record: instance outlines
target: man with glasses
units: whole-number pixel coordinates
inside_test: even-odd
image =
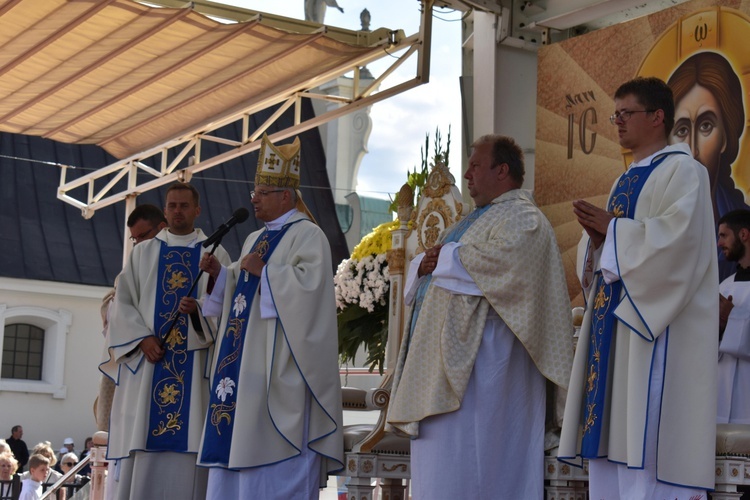
[[[126,223],[131,235],[129,239],[135,245],[150,239],[167,226],[167,221],[162,210],[157,206],[150,204],[142,204],[135,207],[128,217]],[[99,394],[95,403],[95,415],[98,431],[108,431],[112,400],[114,395],[115,385],[111,378],[103,374],[100,379]],[[103,326],[102,334],[105,338],[105,343],[108,342],[108,328],[110,308],[113,302],[119,277],[115,277],[115,285],[102,300],[101,311]],[[109,359],[109,356],[105,349],[105,359]]]
[[[249,235],[244,244],[240,260],[227,268],[205,255],[200,266],[217,279],[215,290],[205,303],[204,314],[209,315],[209,308],[222,318],[211,373],[211,397],[198,459],[200,465],[210,467],[207,498],[216,500],[253,498],[266,499],[316,499],[327,475],[343,468],[342,406],[338,370],[336,314],[330,246],[323,231],[315,223],[299,193],[300,172],[299,141],[276,147],[264,135],[251,200],[256,218],[264,222],[266,227]]]
[[[612,117],[621,146],[632,153],[632,162],[613,187],[605,210],[581,199],[573,203],[574,213],[585,231],[578,252],[578,273],[587,296],[587,308],[575,356],[564,417],[558,458],[578,465],[589,458],[590,499],[707,499],[706,490],[713,489],[716,420],[717,334],[719,315],[717,258],[709,181],[706,169],[692,157],[686,144],[666,145],[674,122],[674,105],[670,88],[658,78],[638,78],[622,84],[614,95],[615,111]]]
[[[167,221],[162,210],[154,205],[148,204],[137,205],[127,218],[127,226],[131,234],[130,241],[135,245],[152,238],[163,229],[167,226]]]
[[[135,246],[119,279],[109,324],[108,360],[99,368],[117,384],[114,394],[109,431],[108,459],[117,462],[110,469],[107,482],[108,498],[119,499],[163,498],[202,499],[205,495],[206,470],[196,468],[196,454],[207,404],[208,388],[204,374],[209,349],[216,334],[209,321],[201,322],[199,300],[209,289],[209,276],[203,276],[196,286],[194,296],[186,296],[199,272],[198,265],[202,253],[210,251],[200,244],[208,237],[193,224],[201,212],[199,195],[195,187],[177,181],[168,188],[164,212],[168,225],[152,238]],[[140,228],[131,227],[131,234],[136,241],[148,238],[161,224],[142,223]],[[225,250],[219,246],[215,252],[219,260],[228,264],[230,260]]]

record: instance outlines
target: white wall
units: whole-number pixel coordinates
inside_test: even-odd
[[[0,308],[6,311],[41,310],[51,311],[69,319],[69,325],[63,329],[64,355],[60,377],[62,386],[52,393],[38,392],[19,392],[7,389],[7,380],[0,381],[5,389],[0,389],[0,437],[7,438],[13,425],[21,424],[24,429],[23,439],[31,449],[40,441],[49,440],[55,449],[60,449],[64,438],[71,437],[75,440],[76,450],[80,452],[83,448],[85,438],[96,431],[92,408],[98,392],[99,374],[97,367],[102,353],[103,343],[100,309],[101,300],[109,288],[59,283],[0,278]]]
[[[473,50],[464,54],[472,59],[473,92],[472,123],[473,136],[468,143],[485,134],[495,133],[513,137],[523,149],[525,156],[526,174],[524,188],[533,189],[535,141],[536,126],[537,56],[535,51],[499,43],[497,31],[500,19],[491,13],[475,12],[474,17],[472,46]]]
[[[536,124],[537,66],[537,53],[528,50],[502,45],[498,45],[496,54],[495,77],[495,106],[494,127],[496,133],[513,137],[524,151],[526,171],[524,188],[533,190]]]

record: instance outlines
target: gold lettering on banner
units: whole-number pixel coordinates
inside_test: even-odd
[[[709,29],[708,30],[708,26],[705,22],[704,24],[696,26],[694,35],[695,39],[697,42],[701,42],[707,38]]]
[[[582,105],[592,104],[597,101],[593,89],[575,94],[566,94],[565,99],[565,108],[570,111],[568,115],[567,146],[567,158],[572,160],[574,146],[576,142],[575,138],[576,108]],[[593,131],[589,133],[588,126],[597,124],[597,114],[594,106],[588,106],[583,109],[578,118],[578,142],[583,153],[587,155],[593,152],[596,141],[597,134]]]
[[[593,107],[589,107],[582,114],[579,124],[579,138],[581,149],[584,154],[588,155],[593,151],[596,141],[596,133],[591,131],[590,138],[590,145],[587,146],[587,136],[586,131],[589,120],[592,125],[597,125],[597,118],[596,111]]]
[[[692,52],[699,49],[714,48],[718,48],[718,11],[715,9],[711,9],[694,16],[690,16],[683,21],[681,27],[683,36],[681,37],[682,49],[683,54]]]
[[[566,102],[566,108],[571,108],[579,104],[584,104],[594,102],[596,101],[595,95],[593,90],[589,90],[573,95],[567,94],[565,98]]]

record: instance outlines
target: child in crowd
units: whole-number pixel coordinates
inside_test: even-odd
[[[43,492],[42,484],[49,472],[49,459],[40,454],[35,454],[30,457],[29,462],[30,476],[22,482],[22,488],[19,500],[40,500]]]

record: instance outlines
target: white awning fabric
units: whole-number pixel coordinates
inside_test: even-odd
[[[237,9],[241,22],[224,24],[206,16],[189,7],[201,2],[187,3],[187,8],[153,8],[131,0],[0,0],[0,131],[40,136],[68,143],[97,144],[119,159],[150,149],[176,137],[194,132],[239,110],[252,109],[255,104],[278,102],[338,75],[372,59],[385,48],[399,44],[404,34],[383,29],[370,32],[337,30],[302,21],[293,21]]]

